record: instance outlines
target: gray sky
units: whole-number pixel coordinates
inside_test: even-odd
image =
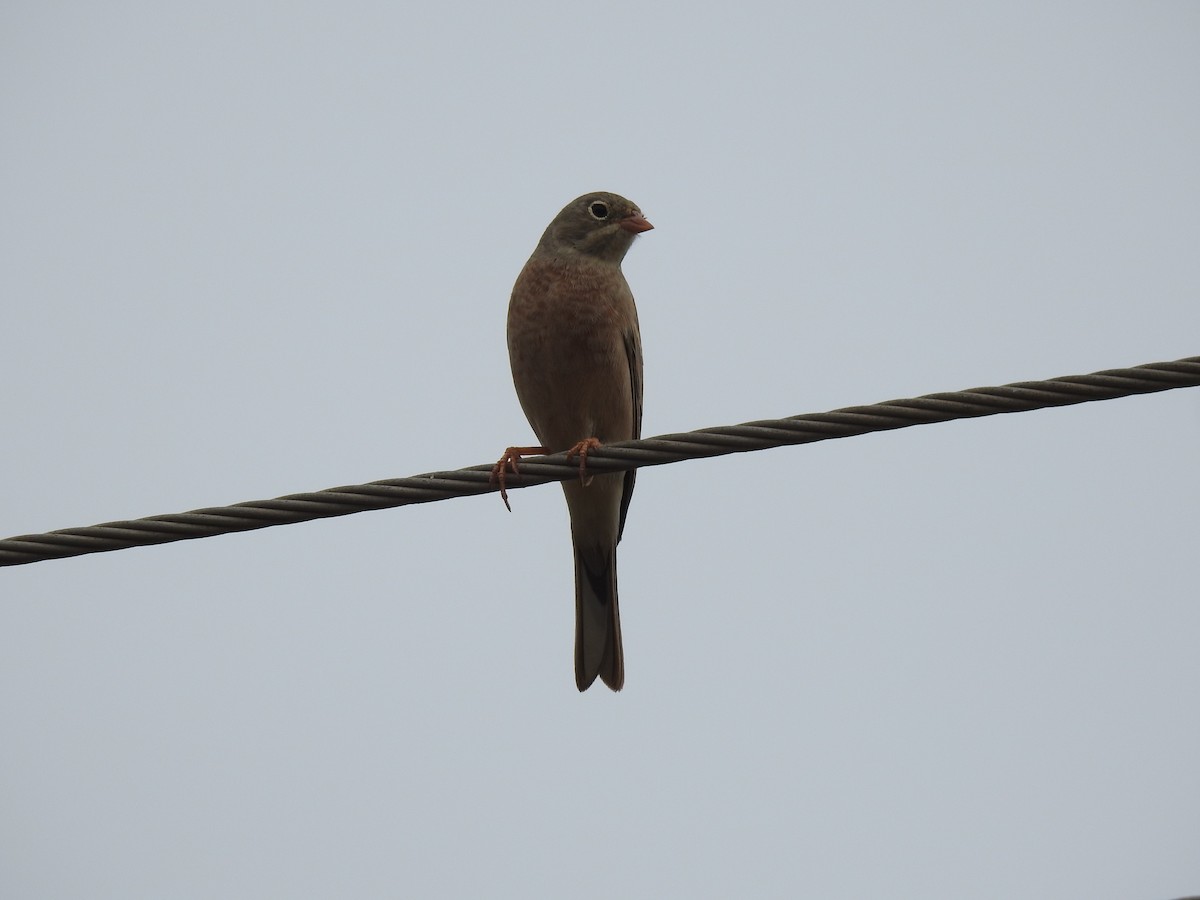
[[[1200,4],[751,5],[743,11],[693,4],[316,5],[7,3],[0,12],[0,374],[5,382],[0,537],[482,463],[531,438],[511,386],[503,333],[509,288],[548,220],[574,195],[601,188],[634,198],[655,225],[626,259],[645,340],[646,435],[1200,354]],[[627,689],[577,694],[572,677],[572,565],[564,502],[555,486],[517,492],[510,516],[495,495],[0,571],[0,895],[15,898],[503,897],[1168,898],[1200,890],[1199,392],[1190,390],[669,466],[641,473],[620,555]]]

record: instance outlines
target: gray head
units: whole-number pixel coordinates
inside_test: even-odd
[[[626,198],[607,192],[594,192],[578,197],[561,210],[545,231],[534,255],[566,255],[580,254],[619,264],[629,249],[636,235],[654,227],[642,216],[638,207]]]

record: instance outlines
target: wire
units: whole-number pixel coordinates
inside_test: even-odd
[[[608,445],[590,452],[587,461],[589,472],[609,472],[846,437],[925,424],[1061,406],[1200,385],[1200,356],[1089,374],[922,396],[787,418],[749,422]],[[0,541],[0,567],[211,536],[495,491],[490,463],[462,469],[373,482],[232,505],[10,538]],[[577,477],[579,465],[562,453],[522,460],[520,477],[509,478],[509,490]]]

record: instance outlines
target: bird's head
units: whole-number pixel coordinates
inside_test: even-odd
[[[619,264],[627,252],[637,234],[654,228],[634,203],[616,194],[607,192],[593,192],[579,197],[564,207],[547,228],[538,246],[539,252],[554,254],[581,254]]]

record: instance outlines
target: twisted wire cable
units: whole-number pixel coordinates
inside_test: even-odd
[[[609,472],[846,437],[925,424],[1070,405],[1200,385],[1200,358],[1196,357],[1059,378],[933,394],[780,419],[764,420],[606,445],[588,453],[587,462],[589,472]],[[373,482],[232,505],[0,539],[0,567],[211,536],[496,491],[490,463],[462,469]],[[578,463],[558,454],[521,460],[519,477],[509,477],[508,490],[578,477]]]

